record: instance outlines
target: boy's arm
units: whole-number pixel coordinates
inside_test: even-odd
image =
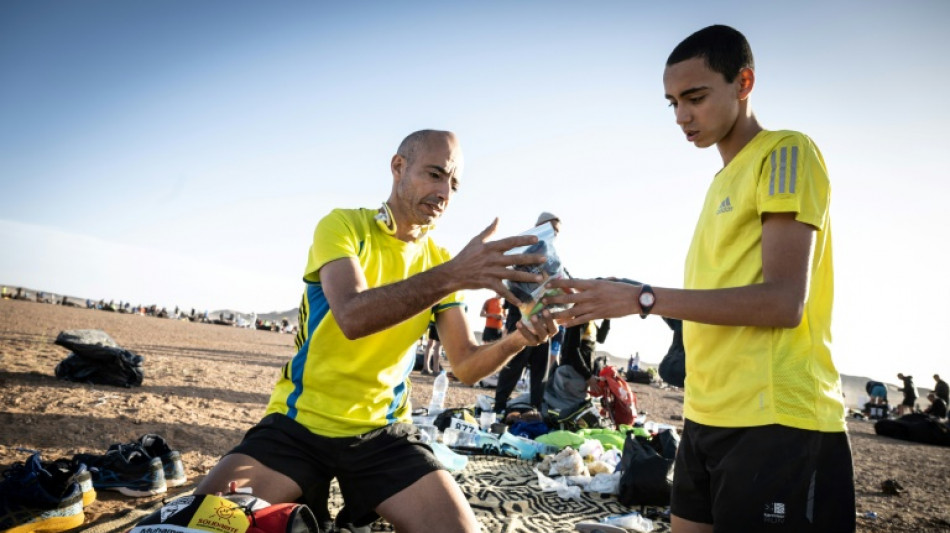
[[[801,322],[809,281],[809,273],[815,234],[815,227],[795,220],[795,213],[765,213],[763,217],[762,253],[763,283],[740,287],[708,290],[689,290],[653,287],[656,299],[652,314],[714,325],[778,327],[787,328],[795,327]],[[566,279],[551,282],[551,286],[574,289],[579,292],[544,299],[549,303],[575,303],[572,308],[554,315],[557,319],[570,318],[564,325],[568,326],[592,320],[638,314],[641,309],[637,300],[641,286],[606,280],[576,280]]]
[[[498,371],[515,355],[527,346],[541,344],[550,338],[558,329],[557,325],[548,313],[543,313],[546,318],[536,315],[532,319],[530,327],[519,322],[517,330],[497,341],[488,344],[478,345],[461,307],[452,307],[437,314],[436,319],[442,344],[452,369],[453,375],[465,383],[470,385]]]

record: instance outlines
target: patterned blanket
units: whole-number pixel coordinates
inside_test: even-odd
[[[582,522],[595,522],[604,517],[638,511],[645,514],[662,509],[638,507],[632,508],[622,505],[615,496],[584,493],[579,500],[562,499],[554,492],[541,492],[533,467],[535,463],[505,457],[473,456],[464,470],[454,475],[471,505],[485,533],[557,533],[574,531],[575,524]],[[85,526],[83,530],[89,533],[117,533],[125,531],[145,516],[161,507],[162,501],[157,501],[134,508],[121,516],[108,518]],[[339,510],[343,503],[338,487],[335,482],[331,489],[330,510]],[[670,532],[669,522],[654,520],[655,532]],[[374,531],[392,531],[391,526],[381,520],[372,526]]]

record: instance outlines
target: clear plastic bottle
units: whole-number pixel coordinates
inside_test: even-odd
[[[444,371],[443,369],[434,381],[432,392],[432,397],[429,405],[428,414],[430,416],[436,416],[444,410],[444,403],[447,390],[449,385],[445,369]]]

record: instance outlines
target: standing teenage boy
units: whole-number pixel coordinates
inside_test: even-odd
[[[672,497],[673,530],[678,533],[729,531],[837,532],[855,530],[853,469],[839,376],[829,354],[833,287],[828,178],[822,156],[810,138],[798,132],[763,130],[748,103],[756,78],[751,50],[743,34],[727,26],[711,26],[695,33],[679,44],[668,58],[663,79],[666,96],[688,141],[701,148],[717,146],[724,165],[711,182],[686,260],[684,290],[599,280],[564,280],[551,284],[577,291],[545,300],[549,303],[573,303],[574,307],[555,316],[569,325],[597,319],[651,313],[683,320],[686,362],[684,434],[677,454]]]

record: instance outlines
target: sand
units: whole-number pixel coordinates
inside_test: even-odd
[[[182,453],[190,483],[169,491],[169,495],[192,487],[262,414],[278,370],[294,352],[292,335],[20,301],[0,300],[0,465],[6,467],[29,456],[19,449],[41,450],[45,459],[69,457],[78,452],[102,453],[111,443],[131,441],[145,433],[159,433]],[[872,422],[851,420],[849,424],[855,466],[857,507],[860,513],[875,512],[878,518],[858,518],[858,531],[950,531],[950,448],[904,442],[875,435]],[[59,332],[68,329],[102,329],[123,347],[145,357],[145,378],[143,386],[130,389],[63,382],[54,377],[54,368],[69,352],[52,343]],[[640,406],[651,420],[681,427],[683,394],[677,389],[633,384]],[[116,493],[100,492],[99,499],[86,509],[86,524],[116,516],[149,499],[131,499]],[[492,389],[472,388],[453,382],[447,397],[447,405],[472,405],[479,394],[492,394]],[[413,372],[412,402],[416,405],[427,405],[433,377]],[[907,490],[902,496],[886,496],[880,490],[882,480],[897,479]]]

